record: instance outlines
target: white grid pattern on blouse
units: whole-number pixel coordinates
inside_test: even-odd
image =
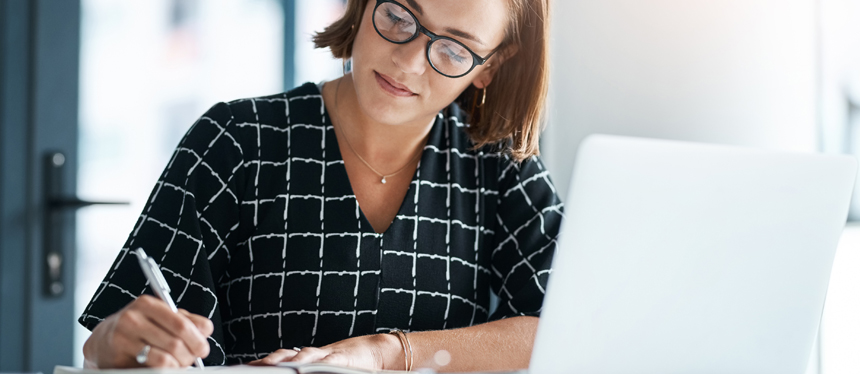
[[[178,228],[184,215],[182,210],[186,208],[185,202],[188,196],[195,200],[194,194],[177,185],[160,180],[157,183],[146,209],[142,214],[126,246],[122,248],[117,262],[99,288],[81,318],[83,320],[94,319],[100,323],[105,318],[87,314],[106,289],[111,288],[116,289],[133,300],[145,292],[148,282],[137,292],[132,292],[115,283],[111,282],[132,248],[135,248],[135,241],[142,227],[147,223],[152,223],[171,232],[170,240],[164,249],[159,263],[163,263],[172,247],[177,236],[183,237],[195,243],[196,247],[188,276],[184,276],[180,273],[164,266],[160,266],[161,271],[174,279],[178,279],[184,286],[175,301],[180,305],[190,286],[199,288],[206,294],[211,296],[212,307],[206,315],[211,319],[218,307],[218,298],[211,289],[198,282],[192,280],[193,274],[203,246],[203,241]],[[178,147],[169,162],[166,170],[170,170],[176,160],[181,154],[186,153],[194,157],[196,161],[187,172],[185,182],[187,186],[188,179],[198,167],[205,167],[219,183],[221,187],[202,210],[207,210],[210,204],[226,191],[234,201],[238,201],[237,197],[227,189],[227,183],[218,174],[204,159],[213,145],[223,136],[230,138],[232,143],[242,152],[240,144],[226,131],[229,122],[222,126],[216,121],[208,117],[204,116],[194,124],[192,128],[205,124],[209,124],[216,127],[218,132],[201,156],[195,150],[184,147]],[[151,209],[165,187],[180,193],[182,197],[175,227],[154,218],[149,215]],[[202,219],[222,245],[224,242],[208,222]],[[216,340],[209,337],[213,344],[225,358],[223,348]],[[208,258],[212,256],[223,246],[219,244]],[[239,225],[235,225],[226,235],[230,235]],[[230,175],[231,180],[239,166],[237,166]],[[175,295],[175,290],[170,293]]]
[[[362,232],[359,206],[354,194],[326,196],[326,167],[343,167],[343,160],[326,161],[327,136],[334,137],[332,124],[291,123],[296,111],[289,108],[297,101],[318,100],[320,114],[325,114],[325,107],[320,94],[249,99],[232,102],[231,107],[248,102],[255,117],[253,122],[228,121],[222,125],[217,120],[204,115],[188,133],[204,133],[196,127],[214,126],[214,135],[203,150],[180,146],[172,157],[147,206],[113,268],[100,287],[82,318],[101,321],[104,317],[87,314],[107,289],[115,289],[134,300],[144,289],[133,292],[113,280],[145,225],[150,230],[166,230],[171,234],[158,263],[170,262],[168,255],[178,238],[182,239],[183,251],[193,250],[190,268],[172,269],[162,265],[164,273],[184,285],[176,302],[181,305],[189,288],[200,289],[200,294],[208,295],[208,317],[212,318],[219,306],[217,293],[193,277],[201,255],[212,262],[223,256],[228,263],[236,260],[236,250],[244,248],[249,261],[249,274],[213,280],[226,296],[226,307],[233,312],[234,289],[247,290],[247,311],[224,320],[222,324],[235,342],[241,339],[234,331],[234,325],[247,323],[250,331],[251,352],[226,352],[216,339],[210,339],[225,359],[258,359],[269,352],[259,352],[254,322],[277,318],[277,339],[284,348],[283,319],[288,316],[312,316],[311,345],[315,341],[322,316],[351,316],[347,336],[355,334],[357,318],[362,315],[378,315],[375,309],[360,309],[360,290],[363,277],[380,278],[382,270],[362,270],[362,240],[378,240],[380,251],[383,247],[382,234]],[[551,271],[531,264],[531,259],[555,247],[555,235],[544,228],[545,214],[561,212],[561,204],[537,208],[527,192],[528,184],[543,182],[555,193],[546,171],[522,180],[516,175],[517,183],[504,193],[486,187],[470,188],[452,179],[452,157],[474,161],[476,178],[479,174],[479,164],[490,158],[502,159],[502,155],[480,151],[474,154],[452,147],[445,149],[436,144],[427,144],[422,159],[443,157],[447,180],[438,181],[422,179],[420,166],[411,185],[413,210],[411,215],[398,214],[394,221],[407,221],[412,223],[412,250],[383,250],[382,256],[406,257],[411,259],[412,288],[388,287],[379,289],[381,293],[405,293],[410,295],[408,326],[390,326],[411,329],[418,297],[443,298],[445,303],[443,328],[447,327],[453,300],[472,308],[471,323],[475,322],[478,310],[488,316],[489,310],[477,302],[479,274],[495,275],[503,279],[501,291],[511,300],[515,295],[508,290],[508,280],[521,266],[528,269],[535,284],[543,292],[539,277]],[[479,236],[499,236],[498,232],[477,224],[472,225],[452,217],[452,193],[475,197],[474,215],[480,214],[479,196],[491,197],[498,201],[520,194],[535,215],[511,231],[501,216],[496,215],[497,227],[508,236],[491,251],[494,257],[511,242],[522,259],[506,272],[482,265],[480,259]],[[210,223],[209,209],[223,201],[252,209],[254,234],[230,249],[227,244],[240,228],[240,221],[223,228]],[[288,270],[288,247],[291,239],[313,239],[318,241],[318,270]],[[354,269],[325,269],[327,241],[354,239],[355,257]],[[354,231],[326,233],[325,214],[327,204],[349,203],[358,224]],[[418,259],[444,262],[446,290],[423,290],[418,286]],[[314,284],[315,307],[294,309],[284,305],[285,289],[307,277],[311,277]],[[445,226],[444,255],[423,252],[419,238],[420,223]],[[352,309],[327,309],[321,296],[330,283],[344,285],[341,279],[349,279]],[[300,222],[289,217],[291,205],[299,204],[306,209],[309,203],[319,204],[319,228],[309,232],[289,227]],[[271,240],[280,240],[279,260],[282,271],[255,272],[255,247],[269,248]],[[445,197],[445,218],[423,216],[418,213],[422,188],[443,192]],[[167,192],[181,193],[175,223],[168,223],[150,216],[150,211]],[[301,131],[306,138],[310,131],[319,133],[321,158],[292,154],[294,131]],[[541,232],[548,242],[538,250],[525,254],[516,236],[535,221],[539,219]],[[262,123],[257,106],[258,102],[283,103],[288,126],[280,127]],[[261,194],[261,173],[285,167],[286,192],[271,195]],[[469,297],[452,292],[452,262],[472,270],[473,294]],[[473,258],[461,258],[452,253],[452,231],[453,227],[473,233]],[[277,310],[268,310],[254,303],[255,281],[266,291],[269,278],[277,278]],[[319,194],[309,193],[293,194],[293,176],[299,166],[305,184],[313,166],[319,170]],[[224,146],[241,155],[240,161],[230,167],[214,166],[207,162],[210,149]],[[283,206],[281,233],[260,231],[261,211]],[[280,135],[285,135],[287,156],[284,160],[264,160],[263,143]],[[253,181],[253,195],[250,200],[238,197],[229,187],[241,170]],[[218,189],[210,196],[186,190],[189,180],[203,175]],[[255,136],[256,155],[246,154],[240,141],[227,131],[230,126],[247,135],[249,129]],[[180,156],[192,165],[185,172],[184,184],[166,182],[168,174]],[[211,243],[204,243],[203,233],[190,233],[183,230],[183,218],[198,218],[201,229],[213,238]],[[207,199],[205,205],[193,214],[184,210],[195,207],[185,200]],[[503,180],[509,172],[519,172],[519,167],[511,161],[498,178]],[[444,124],[444,143],[450,144],[450,128]],[[268,257],[256,260],[264,270],[270,266]],[[458,128],[464,126],[455,116],[447,119]],[[309,225],[314,220],[307,216],[300,219]],[[384,331],[390,327],[376,326],[376,331]],[[518,312],[514,305],[507,302],[512,311]],[[492,244],[489,240],[483,240],[484,247]]]
[[[180,279],[186,285],[175,302],[180,303],[190,285],[198,287],[213,297],[214,304],[208,315],[210,319],[218,306],[217,298],[211,289],[191,280],[195,263],[203,246],[202,241],[179,229],[157,220],[148,215],[164,186],[170,188],[182,194],[182,202],[176,225],[178,228],[183,216],[182,211],[185,207],[185,198],[190,195],[194,198],[192,193],[179,186],[159,180],[156,184],[155,191],[152,195],[147,206],[131,236],[128,245],[121,249],[120,259],[111,270],[106,280],[100,283],[100,286],[84,314],[83,318],[95,318],[99,321],[104,319],[86,314],[98,299],[104,290],[109,287],[115,288],[134,299],[145,292],[145,288],[136,293],[130,291],[110,282],[116,274],[119,267],[134,244],[140,230],[144,223],[151,222],[172,232],[172,238],[164,250],[159,263],[162,263],[170,250],[176,235],[181,235],[198,244],[192,265],[192,270],[188,277],[184,277],[178,273],[163,266],[160,267],[162,271]],[[226,188],[227,184],[221,178],[203,159],[216,141],[222,136],[228,136],[241,153],[241,145],[225,130],[230,123],[223,126],[209,117],[204,116],[192,126],[197,127],[203,122],[211,124],[219,130],[218,134],[210,143],[210,147],[206,149],[202,156],[193,150],[185,147],[178,147],[168,163],[167,170],[171,169],[177,157],[182,152],[191,154],[198,161],[187,171],[187,177],[191,175],[198,166],[206,167],[223,187],[209,201],[210,205],[223,191],[228,191],[232,198],[238,201],[235,195]],[[213,256],[222,245],[218,245],[209,258]],[[230,174],[230,180],[235,174],[237,168]],[[208,203],[202,210],[208,209]],[[223,245],[223,240],[218,239]],[[187,185],[188,178],[185,181]],[[232,229],[228,234],[232,233]]]
[[[549,172],[545,170],[522,181],[517,173],[516,176],[517,184],[512,188],[507,191],[504,195],[505,198],[514,193],[520,193],[527,203],[535,213],[534,216],[512,231],[507,226],[505,222],[501,217],[497,216],[497,220],[499,225],[509,236],[494,249],[494,253],[498,252],[509,240],[515,245],[516,250],[520,255],[522,260],[513,266],[511,270],[506,274],[502,274],[497,271],[497,275],[503,277],[501,290],[511,297],[512,295],[507,288],[507,283],[510,277],[519,266],[526,266],[534,274],[531,278],[542,293],[546,294],[544,287],[540,285],[539,276],[543,274],[550,274],[552,269],[538,270],[530,263],[530,259],[541,254],[545,251],[554,249],[557,245],[556,237],[549,234],[545,228],[545,214],[548,212],[555,212],[563,216],[561,203],[540,209],[535,206],[525,189],[528,184],[538,181],[544,181],[551,189],[553,193],[556,193],[553,185],[549,180]],[[532,224],[536,220],[540,220],[540,231],[544,236],[548,243],[528,256],[523,253],[516,235],[525,228]],[[516,307],[509,300],[508,305],[512,310],[517,311]]]
[[[263,204],[274,203],[276,199],[284,199],[284,234],[269,234],[252,236],[246,242],[249,252],[253,255],[254,242],[260,239],[281,238],[283,242],[282,258],[282,268],[286,269],[287,240],[292,237],[312,237],[319,238],[319,271],[287,271],[272,273],[255,274],[251,276],[235,278],[220,285],[228,287],[227,294],[235,283],[248,281],[248,314],[224,321],[230,333],[236,339],[232,329],[233,324],[244,321],[251,323],[251,331],[253,335],[253,320],[260,318],[278,317],[278,338],[284,338],[281,334],[281,318],[288,315],[310,315],[314,317],[311,335],[313,344],[317,334],[320,315],[348,315],[352,317],[349,329],[350,336],[354,331],[356,317],[363,314],[376,314],[376,310],[357,310],[359,283],[362,275],[380,275],[380,270],[360,271],[324,271],[326,238],[335,237],[356,237],[356,269],[361,267],[360,238],[365,237],[379,237],[380,235],[361,232],[360,221],[357,232],[325,233],[325,208],[319,209],[319,232],[289,232],[289,208],[290,202],[297,199],[318,201],[322,208],[326,202],[351,200],[355,207],[355,216],[359,218],[359,207],[354,195],[333,196],[325,196],[325,183],[326,167],[335,164],[343,164],[342,160],[326,162],[326,137],[333,128],[330,124],[317,125],[309,124],[291,124],[285,129],[265,125],[259,126],[259,117],[257,123],[249,124],[241,123],[236,126],[254,126],[258,129],[287,132],[287,151],[291,153],[292,131],[298,129],[320,131],[321,159],[294,156],[288,153],[287,161],[279,163],[263,161],[246,163],[246,167],[255,164],[258,177],[264,166],[274,167],[287,166],[287,190],[291,191],[290,187],[293,162],[320,167],[320,195],[310,194],[297,195],[288,193],[278,195],[273,199],[260,198],[258,191],[253,201],[242,201],[242,205],[253,205],[255,209],[255,226],[259,216],[257,212]],[[283,310],[283,287],[290,276],[312,276],[316,278],[315,298],[316,296],[315,310]],[[350,277],[354,279],[353,296],[353,310],[326,310],[320,307],[321,294],[324,278],[329,276],[338,277]],[[253,283],[256,278],[280,276],[279,305],[280,312],[254,313],[252,303]],[[319,100],[320,113],[325,113],[321,95],[304,95],[288,98],[290,102],[298,100]],[[260,358],[256,352],[252,354],[228,354],[228,357],[249,357]],[[257,340],[252,334],[252,345]]]

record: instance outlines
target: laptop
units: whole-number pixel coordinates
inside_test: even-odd
[[[532,374],[569,373],[683,373],[690,374],[711,373],[804,374],[818,329],[835,252],[846,218],[858,163],[853,157],[778,152],[723,146],[598,135],[588,137],[580,148],[567,201],[560,241],[549,283],[529,369]]]

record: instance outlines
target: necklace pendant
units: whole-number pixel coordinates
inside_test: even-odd
[[[386,178],[383,176],[381,180],[382,185],[383,184],[384,184],[388,183],[386,182]]]

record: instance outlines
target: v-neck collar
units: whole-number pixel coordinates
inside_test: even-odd
[[[418,164],[410,182],[408,190],[400,204],[397,213],[384,232],[376,232],[365,215],[356,196],[347,172],[333,124],[322,93],[322,86],[330,82],[313,85],[319,94],[322,105],[322,111],[321,121],[325,127],[326,136],[332,136],[333,151],[326,152],[325,161],[327,165],[341,164],[337,171],[343,179],[347,181],[347,187],[350,194],[355,197],[361,229],[361,233],[368,233],[384,237],[390,235],[397,221],[397,217],[414,215],[414,212],[405,211],[408,206],[407,199],[415,199],[418,191],[422,169],[433,152],[427,153],[428,146],[432,146],[438,149],[448,149],[447,145],[442,145],[443,137],[442,130],[444,123],[441,113],[436,115]]]

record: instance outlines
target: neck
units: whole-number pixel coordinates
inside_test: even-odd
[[[328,83],[323,88],[323,95],[335,127],[340,127],[341,135],[345,136],[351,147],[363,158],[383,173],[392,172],[414,157],[425,145],[426,137],[432,127],[434,116],[396,125],[380,123],[366,115],[359,105],[351,73]]]

